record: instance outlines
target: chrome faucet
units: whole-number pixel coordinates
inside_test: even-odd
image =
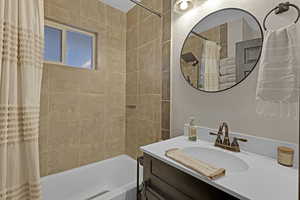
[[[229,135],[229,128],[227,123],[225,122],[223,122],[219,127],[218,133],[216,133],[210,132],[210,135],[216,135],[217,137],[216,141],[215,142],[215,146],[231,151],[236,152],[240,152],[240,147],[238,143],[238,141],[245,142],[247,142],[247,139],[240,138],[234,137],[234,138],[231,144],[230,142]],[[225,132],[223,142],[221,137],[223,134],[225,128]]]

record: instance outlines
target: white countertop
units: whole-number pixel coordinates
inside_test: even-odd
[[[142,151],[168,164],[205,182],[242,200],[298,200],[298,169],[285,167],[278,164],[277,161],[271,158],[248,152],[243,151],[239,153],[230,152],[213,146],[213,144],[205,141],[192,142],[187,140],[187,137],[182,136],[176,138],[142,147],[141,148]],[[170,159],[165,156],[165,151],[172,148],[185,148],[188,147],[201,147],[212,148],[228,152],[229,154],[233,154],[244,161],[249,165],[249,169],[246,171],[234,173],[226,173],[226,175],[216,180],[211,180],[188,168]],[[219,168],[223,166],[215,166]]]

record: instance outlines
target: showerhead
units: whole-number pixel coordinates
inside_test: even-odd
[[[196,65],[199,63],[199,62],[192,52],[189,52],[184,54],[180,57],[187,63],[191,63],[192,62],[194,67]]]

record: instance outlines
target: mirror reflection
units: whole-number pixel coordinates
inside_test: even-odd
[[[183,46],[181,56],[181,71],[186,81],[193,87],[200,90],[210,92],[216,92],[228,89],[236,85],[245,79],[255,67],[260,57],[263,37],[261,26],[254,16],[244,10],[236,9],[224,9],[209,15],[202,20],[192,29]]]

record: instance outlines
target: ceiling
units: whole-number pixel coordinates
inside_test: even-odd
[[[136,5],[128,0],[99,0],[106,4],[118,9],[124,12],[128,12],[129,10],[135,6]],[[140,1],[142,0],[138,0],[136,1]]]

